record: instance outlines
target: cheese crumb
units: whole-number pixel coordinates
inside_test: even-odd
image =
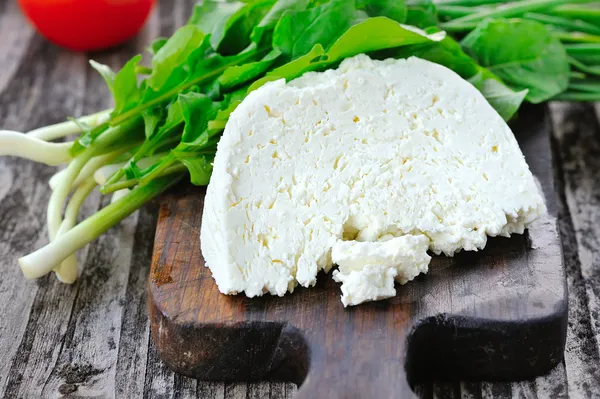
[[[334,244],[332,252],[332,262],[338,265],[338,269],[333,272],[333,277],[335,281],[343,283],[341,287],[343,306],[356,305],[364,302],[383,299],[395,296],[394,281],[404,284],[412,280],[421,273],[427,273],[431,258],[427,253],[430,241],[423,235],[407,235],[395,238],[385,237],[383,242],[338,241]]]

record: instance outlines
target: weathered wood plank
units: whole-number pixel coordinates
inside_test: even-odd
[[[0,313],[6,321],[0,324],[0,351],[6,360],[0,363],[0,391],[16,395],[23,391],[22,383],[34,396],[39,390],[39,381],[44,380],[57,357],[76,291],[47,278],[37,282],[27,281],[22,276],[16,262],[17,258],[46,243],[45,212],[50,193],[47,181],[55,169],[27,161],[2,159],[2,179],[6,184],[1,191],[3,199],[0,204],[0,223],[2,227],[0,251],[3,255],[1,269],[6,271],[0,283]],[[73,108],[83,95],[85,65],[80,55],[64,52],[54,47],[44,46],[40,38],[35,38],[30,47],[25,49],[18,68],[0,96],[0,125],[19,130],[27,130],[48,119],[55,104],[66,104]],[[4,41],[0,41],[0,52],[6,50]],[[47,98],[53,98],[52,106],[47,106]],[[64,70],[74,71],[70,79]],[[7,44],[12,46],[19,45],[18,41]],[[3,73],[13,74],[11,69]]]
[[[148,206],[139,211],[137,228],[135,232],[133,252],[130,264],[130,271],[126,289],[118,350],[115,387],[117,397],[138,398],[143,396],[144,390],[144,378],[140,378],[146,374],[149,334],[147,297],[147,276],[149,268],[146,256],[151,256],[152,247],[151,242],[154,235],[154,230],[151,226],[156,222],[156,207]]]
[[[33,35],[33,29],[25,21],[17,6],[17,1],[4,1],[0,3],[0,54],[3,54],[0,58],[0,94],[16,72],[29,48],[30,41]]]
[[[589,104],[575,104],[556,103],[551,105],[555,128],[555,147],[559,157],[558,170],[561,197],[561,233],[565,243],[564,250],[567,272],[567,282],[570,295],[570,312],[565,359],[569,397],[589,397],[598,392],[600,381],[600,358],[599,349],[600,319],[600,251],[600,187],[597,182],[600,171],[600,129],[594,107]]]

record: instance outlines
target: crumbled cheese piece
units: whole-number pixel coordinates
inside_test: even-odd
[[[332,273],[335,281],[343,283],[341,287],[343,306],[359,304],[363,302],[383,299],[395,296],[394,281],[404,284],[412,280],[421,273],[426,273],[431,258],[427,253],[430,241],[423,235],[407,235],[399,237],[385,237],[383,242],[338,241],[334,245],[332,251],[332,262],[339,267]]]
[[[232,114],[218,146],[213,173],[206,197],[201,232],[201,249],[221,292],[231,294],[243,292],[250,297],[267,293],[283,295],[299,284],[306,287],[314,285],[319,270],[329,271],[333,265],[332,249],[343,240],[371,242],[410,235],[427,236],[429,251],[450,256],[461,249],[476,250],[485,247],[487,237],[522,232],[525,226],[546,210],[528,166],[509,127],[473,86],[445,67],[418,59],[375,61],[361,55],[344,61],[337,70],[308,74],[286,85],[283,80],[270,83],[251,93]],[[372,265],[361,275],[382,291],[376,297],[387,296],[394,272],[390,267]],[[355,297],[354,288],[361,286],[352,275],[341,272],[336,275],[346,288],[346,297]],[[395,272],[404,270],[401,261]]]

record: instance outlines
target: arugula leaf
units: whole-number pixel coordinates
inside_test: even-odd
[[[283,79],[287,81],[299,76],[308,71],[314,70],[321,66],[318,62],[326,57],[326,52],[321,44],[316,44],[308,53],[267,73],[267,75],[251,84],[248,90],[250,92],[257,89],[268,82]]]
[[[206,128],[208,123],[208,120],[216,114],[219,104],[214,102],[204,94],[192,93],[183,94],[178,97],[178,102],[180,106],[185,125],[182,137],[182,142],[191,142],[197,139]]]
[[[340,61],[345,58],[362,53],[366,53],[378,50],[394,48],[414,44],[437,41],[441,39],[446,35],[442,32],[427,36],[416,28],[405,25],[384,17],[375,17],[367,19],[363,22],[353,26],[349,29],[332,45],[327,54],[330,62]]]
[[[278,0],[269,11],[254,28],[251,34],[251,40],[255,43],[259,44],[266,32],[274,29],[280,19],[286,11],[295,12],[305,10],[308,6],[311,0]]]
[[[285,12],[279,21],[273,34],[273,47],[293,59],[309,52],[315,44],[321,44],[324,48],[328,47],[351,26],[356,11],[352,1],[344,0],[333,0],[322,5],[302,11],[295,11],[289,10]]]
[[[142,116],[144,121],[145,131],[145,135],[147,139],[153,136],[158,126],[163,120],[165,116],[163,107],[158,107],[155,109],[149,109],[142,111]]]
[[[206,0],[195,5],[192,15],[188,21],[188,24],[197,26],[205,35],[211,34],[211,42],[213,49],[217,50],[230,29],[235,22],[240,16],[238,13],[246,4],[240,1],[230,1],[224,2],[212,0]]]
[[[184,65],[192,53],[200,47],[205,37],[204,33],[195,25],[186,25],[176,31],[158,51],[154,56],[152,60],[152,67],[153,71],[146,81],[146,85],[155,91],[159,91],[172,75],[180,70],[180,66]]]
[[[134,107],[140,97],[140,93],[137,81],[136,68],[142,59],[142,55],[137,55],[128,61],[116,75],[108,66],[90,60],[90,65],[101,74],[112,94],[115,102],[115,107],[113,111],[113,116]]]
[[[407,0],[407,11],[406,24],[412,25],[423,29],[438,25],[437,9],[432,0]]]
[[[534,21],[524,20],[487,20],[480,24],[477,28],[464,38],[461,44],[464,50],[515,90],[529,89],[526,100],[533,103],[537,103],[550,99],[567,88],[569,79],[569,64],[565,49],[560,43],[543,24]]]
[[[273,49],[261,60],[240,65],[232,66],[225,70],[222,75],[217,79],[222,88],[227,89],[234,87],[256,78],[267,71],[270,66],[281,56],[281,52],[275,49]]]
[[[150,54],[155,55],[164,45],[167,41],[169,39],[162,37],[156,38],[158,39],[153,40],[151,44],[147,47],[147,51],[151,52],[150,53]]]
[[[191,183],[197,186],[205,186],[209,184],[213,168],[214,154],[209,154],[201,155],[193,153],[187,153],[183,152],[181,153],[177,153],[177,160],[183,163],[190,173],[190,179]]]
[[[276,0],[256,0],[248,3],[233,16],[233,22],[229,30],[224,38],[221,42],[218,48],[219,53],[226,55],[233,55],[238,53],[248,46],[252,42],[251,35],[255,27],[269,11]]]
[[[491,106],[496,110],[505,121],[509,120],[514,116],[524,100],[528,92],[526,89],[518,92],[513,91],[497,80],[492,78],[484,79],[483,74],[480,72],[469,80],[483,95]]]
[[[365,11],[367,15],[371,17],[382,16],[389,18],[397,22],[402,23],[406,22],[407,13],[407,9],[404,1],[400,0],[356,0],[356,8]]]

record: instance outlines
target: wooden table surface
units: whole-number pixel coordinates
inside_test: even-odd
[[[176,375],[162,364],[150,339],[147,299],[147,280],[157,212],[156,204],[148,205],[79,253],[80,261],[85,267],[81,278],[72,286],[60,284],[53,275],[32,282],[23,278],[16,262],[18,257],[46,243],[45,214],[50,192],[47,182],[55,169],[22,160],[0,157],[0,397],[13,398],[61,397],[134,398],[292,398],[295,388],[292,384],[272,383],[205,383]],[[570,300],[568,335],[564,362],[548,375],[535,380],[515,383],[438,383],[418,388],[422,397],[459,398],[513,397],[518,398],[573,398],[600,397],[600,123],[600,105],[553,103],[551,107],[555,131],[553,141],[560,212],[560,230],[563,238]],[[144,31],[132,42],[113,51],[93,54],[75,54],[56,48],[34,33],[20,14],[15,0],[0,0],[0,128],[22,131],[64,120],[65,116],[86,114],[111,107],[111,99],[102,79],[87,64],[89,57],[118,68],[156,36],[166,36],[186,21],[194,1],[162,1],[152,15]],[[83,213],[88,214],[99,208],[104,200],[96,193],[86,203]]]

